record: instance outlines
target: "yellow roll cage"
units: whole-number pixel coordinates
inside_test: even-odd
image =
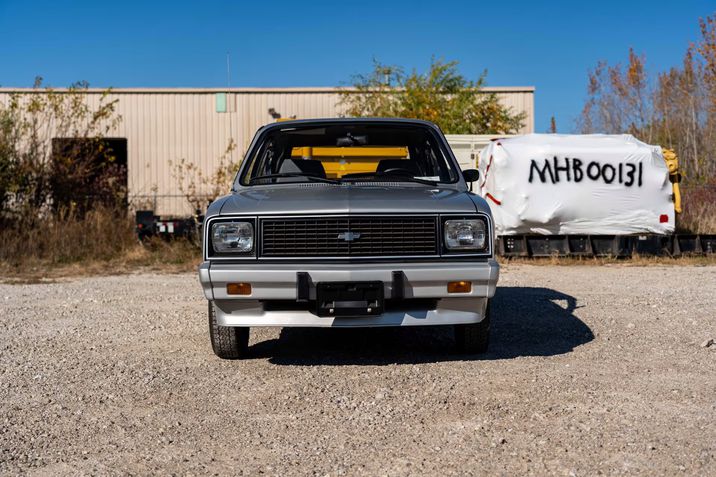
[[[408,159],[409,155],[407,147],[356,146],[352,147],[339,147],[317,146],[315,147],[293,147],[291,154],[291,158],[313,159],[321,162],[328,178],[340,178],[347,174],[358,173],[375,172],[379,161],[383,159]]]

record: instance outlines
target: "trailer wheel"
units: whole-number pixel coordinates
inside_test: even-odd
[[[454,329],[456,349],[458,353],[465,354],[481,354],[487,352],[489,343],[490,325],[490,305],[488,300],[485,316],[481,322],[475,323],[455,325]]]
[[[215,354],[222,359],[240,359],[246,357],[248,346],[250,332],[250,328],[246,327],[231,327],[221,326],[217,324],[215,305],[213,301],[209,301],[208,305],[209,327],[209,331],[212,347]]]

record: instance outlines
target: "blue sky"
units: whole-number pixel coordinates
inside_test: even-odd
[[[462,73],[474,79],[486,68],[489,86],[536,86],[536,132],[547,131],[550,116],[555,115],[559,131],[570,132],[584,101],[587,71],[599,61],[624,62],[630,46],[647,57],[647,66],[652,72],[679,64],[690,41],[698,39],[698,17],[716,13],[716,1],[688,0],[677,2],[656,1],[546,2],[351,1],[279,1],[243,2],[239,1],[107,2],[0,0],[0,86],[30,86],[36,74],[45,78],[45,84],[60,87],[82,79],[97,87],[167,86],[221,87],[226,85],[226,52],[231,52],[232,86],[328,86],[349,84],[352,74],[370,71],[373,59],[423,71],[433,56],[460,61]]]

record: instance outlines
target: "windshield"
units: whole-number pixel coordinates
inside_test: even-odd
[[[323,126],[305,125],[275,129],[266,133],[251,151],[241,172],[240,183],[245,186],[279,183],[314,182],[346,183],[375,182],[410,182],[434,185],[438,183],[455,183],[458,179],[458,172],[439,137],[428,126],[391,124],[364,124],[347,123]]]

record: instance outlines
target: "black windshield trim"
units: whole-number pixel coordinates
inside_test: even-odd
[[[260,176],[254,177],[249,180],[249,185],[255,185],[257,181],[280,178],[306,178],[318,182],[337,184],[340,182],[336,180],[320,177],[308,174],[298,173],[277,173],[275,174],[271,174]]]
[[[434,186],[435,186],[441,183],[448,184],[450,183],[448,182],[433,181],[410,176],[405,174],[387,173],[367,172],[369,173],[360,173],[352,174],[346,177],[341,178],[341,182],[345,181],[348,182],[360,181],[369,178],[378,178],[383,179],[387,182],[411,182]]]

